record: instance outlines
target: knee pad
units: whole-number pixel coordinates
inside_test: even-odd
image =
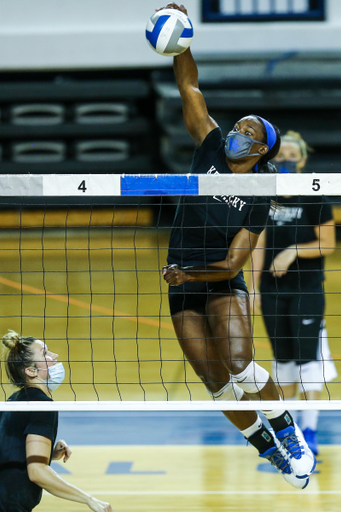
[[[299,366],[298,365],[299,375],[298,379],[299,385],[299,389],[300,393],[304,393],[306,391],[321,391],[322,389],[324,380],[323,375],[322,366],[320,361],[312,361]]]
[[[239,386],[244,392],[249,393],[256,393],[262,390],[267,383],[269,379],[269,373],[263,368],[253,361],[245,368],[244,371],[236,375],[231,375],[231,381]]]
[[[299,366],[293,361],[285,363],[274,361],[272,363],[272,371],[273,379],[276,385],[280,387],[289,385],[297,383],[300,381],[299,374]]]
[[[206,388],[209,395],[215,400],[235,400],[240,401],[243,396],[244,393],[242,389],[237,385],[231,382],[228,382],[224,387],[217,392],[212,392],[207,388]]]

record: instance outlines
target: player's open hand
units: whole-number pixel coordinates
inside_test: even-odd
[[[297,256],[297,251],[295,247],[288,247],[276,255],[270,266],[269,271],[275,277],[281,277],[286,274],[289,267],[295,260]]]
[[[177,286],[182,284],[186,282],[190,279],[186,272],[182,270],[179,266],[175,264],[171,264],[171,265],[164,266],[162,272],[164,279],[170,286]]]
[[[157,11],[157,12],[164,9],[176,9],[181,11],[182,12],[186,15],[188,14],[186,9],[182,3],[179,7],[176,3],[172,2],[170,2],[164,7],[155,10]]]
[[[72,453],[66,442],[63,440],[59,440],[56,444],[53,451],[52,459],[55,460],[60,460],[63,456],[63,462],[65,463],[70,457]]]

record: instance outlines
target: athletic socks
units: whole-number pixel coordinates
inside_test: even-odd
[[[255,423],[246,429],[241,432],[247,440],[249,442],[258,450],[261,455],[271,448],[276,446],[273,437],[269,431],[264,426],[260,418],[258,416]]]
[[[293,418],[294,422],[298,424],[299,422],[298,420],[300,415],[298,410],[291,410],[290,413],[291,417]],[[291,398],[285,398],[285,401],[288,402],[290,401],[297,402],[297,398],[295,397]],[[289,408],[290,410],[290,407]]]
[[[275,432],[275,433],[283,430],[290,426],[294,426],[294,422],[292,417],[288,411],[284,411],[286,412],[280,414],[279,416],[274,418],[270,418],[266,416],[271,426]]]

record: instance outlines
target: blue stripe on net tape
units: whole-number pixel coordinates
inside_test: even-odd
[[[121,178],[121,196],[142,196],[146,195],[150,196],[155,195],[198,195],[199,191],[199,183],[198,176],[186,175],[142,175],[138,176],[128,175],[123,175]]]

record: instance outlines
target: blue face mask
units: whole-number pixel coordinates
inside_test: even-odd
[[[264,143],[253,139],[247,136],[240,133],[231,131],[227,135],[225,143],[225,154],[229,159],[234,160],[241,159],[245,157],[260,156],[259,152],[250,154],[251,149],[254,143],[258,143],[264,145]]]
[[[276,161],[276,165],[279,171],[279,173],[297,173],[297,162],[288,160],[283,160],[285,161],[277,162]]]

